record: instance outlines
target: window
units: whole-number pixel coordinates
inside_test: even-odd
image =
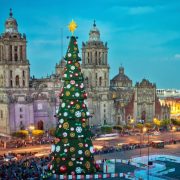
[[[24,69],[22,75],[23,73],[23,77],[25,77],[25,72]]]
[[[10,77],[11,79],[13,75],[13,71],[11,70],[10,70]]]
[[[43,108],[42,104],[40,102],[38,105],[37,103],[37,108],[38,110],[42,110]]]
[[[23,52],[22,48],[24,47],[20,46],[20,60],[24,59],[23,58]]]
[[[19,110],[21,112],[24,110],[20,107]]]
[[[3,112],[4,111],[0,110],[0,119],[3,119]]]
[[[102,86],[102,77],[99,77],[99,86]]]
[[[20,119],[24,118],[23,117],[22,113],[21,115],[20,113]]]
[[[10,80],[10,87],[13,87],[13,82],[14,81]]]
[[[12,45],[10,45],[9,49],[10,61],[12,61]]]
[[[18,47],[16,46],[14,46],[14,60],[17,61],[18,59],[17,50],[18,52]]]
[[[17,75],[15,79],[16,85],[17,86],[19,86],[19,76]]]
[[[23,80],[23,85],[25,88],[25,80]]]

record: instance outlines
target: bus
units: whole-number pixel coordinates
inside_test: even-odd
[[[152,147],[155,148],[164,148],[164,141],[152,141]]]
[[[116,139],[120,136],[119,135],[118,133],[112,133],[108,134],[103,134],[101,135],[97,138],[94,140],[109,140]]]

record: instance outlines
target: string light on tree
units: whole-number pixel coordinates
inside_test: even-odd
[[[56,116],[58,120],[58,122],[55,134],[56,138],[56,144],[52,145],[51,152],[52,160],[49,166],[52,173],[60,175],[62,174],[66,175],[85,174],[91,174],[96,172],[99,168],[95,163],[93,154],[94,150],[91,138],[91,134],[88,123],[90,114],[84,101],[87,99],[87,94],[85,91],[83,82],[84,80],[83,74],[82,74],[79,61],[82,59],[79,56],[79,52],[76,38],[73,36],[71,36],[67,52],[64,59],[67,62],[63,72],[63,78],[64,84],[60,94],[60,98],[62,101],[61,105]],[[68,27],[71,33],[73,34],[77,27],[77,24],[72,20]]]

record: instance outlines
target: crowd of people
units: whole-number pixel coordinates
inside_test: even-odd
[[[8,161],[1,164],[0,165],[0,179],[5,180],[23,180],[21,179],[33,180],[37,179],[37,180],[41,179],[42,174],[46,171],[47,171],[47,164],[49,163],[50,159],[49,157],[36,157],[35,158],[34,153],[30,153],[16,154],[12,153],[14,154],[9,154],[18,158],[18,160],[12,161]],[[6,156],[5,154],[4,156]]]

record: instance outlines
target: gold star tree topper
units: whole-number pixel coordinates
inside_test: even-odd
[[[69,23],[68,27],[69,29],[69,30],[72,34],[73,36],[75,29],[76,31],[77,26],[76,22],[73,20]]]

